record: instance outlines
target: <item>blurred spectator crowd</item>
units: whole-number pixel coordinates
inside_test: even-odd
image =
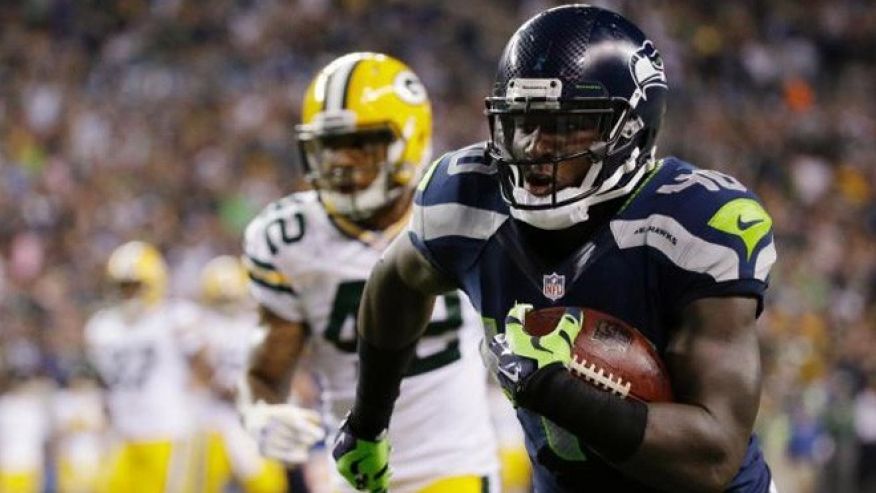
[[[384,51],[408,62],[423,78],[435,107],[436,153],[486,138],[483,98],[489,92],[502,45],[521,21],[554,2],[527,0],[464,1],[274,0],[117,0],[24,0],[0,3],[0,279],[0,391],[23,379],[39,378],[62,385],[82,368],[82,324],[104,298],[102,280],[107,254],[124,241],[141,238],[159,246],[168,258],[175,294],[192,296],[202,264],[217,254],[238,252],[242,226],[268,201],[304,186],[291,133],[304,89],[316,70],[339,54],[355,50]],[[876,472],[876,133],[876,2],[862,0],[636,1],[597,2],[632,17],[653,39],[665,58],[672,93],[659,152],[733,174],[758,192],[774,220],[779,256],[760,325],[765,377],[758,428],[782,491],[871,491],[857,484]]]

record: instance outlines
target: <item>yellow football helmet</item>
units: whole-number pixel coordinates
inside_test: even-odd
[[[200,282],[202,299],[206,302],[212,304],[218,304],[243,301],[248,295],[248,278],[246,270],[240,261],[235,257],[228,255],[223,255],[214,258],[207,263],[201,272]]]
[[[395,58],[378,53],[358,52],[345,55],[335,60],[322,69],[307,89],[302,107],[302,124],[296,126],[296,135],[307,175],[327,210],[354,220],[367,218],[402,195],[406,189],[413,186],[418,168],[430,160],[432,122],[431,107],[427,92],[417,76],[409,67]]]
[[[161,254],[153,245],[140,241],[131,241],[116,248],[110,256],[107,266],[107,273],[111,282],[122,285],[127,284],[137,284],[136,297],[149,304],[159,301],[164,295],[167,285],[167,267]]]

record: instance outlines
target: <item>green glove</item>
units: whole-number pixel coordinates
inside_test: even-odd
[[[375,493],[382,493],[388,491],[389,481],[392,473],[389,467],[389,454],[390,448],[385,431],[379,435],[375,441],[358,438],[350,428],[346,418],[341,426],[333,448],[332,454],[336,462],[336,466],[341,475],[357,490]]]
[[[568,308],[552,331],[544,336],[531,336],[524,331],[523,322],[526,315],[533,307],[528,304],[516,304],[509,311],[505,321],[505,332],[496,335],[489,343],[489,354],[491,361],[487,363],[494,371],[499,382],[509,399],[516,405],[524,393],[531,378],[537,371],[550,365],[559,364],[567,366],[571,360],[573,342],[581,330],[582,312],[580,308]]]

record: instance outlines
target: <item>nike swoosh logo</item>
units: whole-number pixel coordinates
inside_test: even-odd
[[[749,221],[743,221],[742,217],[738,215],[737,220],[737,226],[740,231],[744,231],[755,225],[765,221],[761,218],[756,219]]]

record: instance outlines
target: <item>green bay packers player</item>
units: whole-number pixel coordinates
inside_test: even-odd
[[[199,424],[203,431],[205,455],[199,457],[203,465],[204,492],[223,492],[233,480],[246,493],[280,493],[286,491],[285,471],[279,462],[262,457],[255,442],[242,426],[233,403],[237,384],[243,376],[249,352],[263,333],[258,324],[258,315],[247,293],[247,274],[238,258],[224,254],[209,261],[201,271],[201,300],[203,315],[204,360],[209,373],[208,390]]]
[[[315,372],[322,387],[327,424],[334,430],[355,397],[358,371],[356,313],[366,278],[388,244],[406,227],[411,209],[411,200],[418,171],[430,156],[431,110],[427,93],[416,75],[403,63],[386,55],[354,52],[334,60],[317,75],[306,92],[302,114],[303,123],[295,129],[313,191],[296,193],[270,204],[247,228],[244,246],[251,287],[269,331],[249,367],[247,384],[252,396],[241,412],[253,433],[262,439],[262,451],[291,463],[313,436],[302,429],[300,411],[285,402],[291,372],[306,345],[310,350],[307,368]],[[381,489],[395,492],[458,493],[493,491],[498,487],[496,452],[486,399],[485,376],[476,348],[480,322],[468,304],[455,292],[437,299],[425,337],[420,341],[406,366],[395,416],[388,430],[394,447],[380,452],[392,455],[394,468],[380,472]],[[335,478],[337,491],[350,489],[342,478]],[[358,466],[354,453],[346,458],[354,472]],[[351,446],[371,447],[374,442],[360,442]]]
[[[45,447],[48,436],[49,421],[47,401],[48,387],[36,377],[31,364],[21,365],[0,359],[0,493],[37,493],[43,491],[46,485],[43,468],[45,457]]]
[[[58,493],[82,493],[99,491],[106,457],[107,418],[104,407],[104,396],[102,390],[94,379],[84,371],[84,367],[77,367],[63,380],[63,386],[56,391],[51,399],[52,445],[56,475],[54,489]]]
[[[190,360],[201,348],[196,329],[199,319],[198,309],[190,303],[165,299],[167,276],[164,260],[156,247],[136,240],[120,246],[110,255],[107,271],[109,280],[121,299],[114,305],[99,311],[86,323],[85,336],[90,358],[107,388],[106,397],[112,431],[117,442],[110,461],[106,492],[186,492],[198,489],[192,482],[190,440],[193,427],[192,376]]]

